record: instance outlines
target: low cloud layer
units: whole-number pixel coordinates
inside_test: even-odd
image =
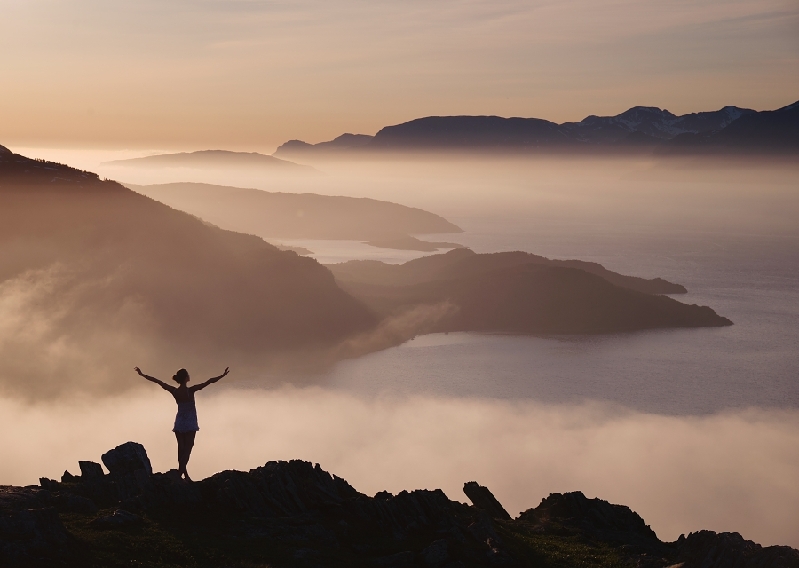
[[[703,529],[740,532],[744,537],[766,544],[799,545],[795,529],[799,522],[799,411],[752,410],[701,417],[679,417],[642,414],[595,403],[573,406],[487,400],[434,398],[363,398],[315,388],[272,391],[222,390],[215,395],[203,392],[198,403],[201,429],[190,467],[195,477],[204,477],[226,468],[249,469],[270,460],[300,458],[320,463],[324,469],[343,477],[362,492],[442,487],[452,499],[465,501],[460,487],[471,479],[488,486],[512,514],[537,505],[548,493],[581,490],[587,495],[631,506],[664,540],[676,539],[680,533]],[[59,477],[66,468],[76,472],[78,459],[98,460],[101,453],[127,439],[144,443],[157,471],[174,467],[175,442],[170,431],[175,407],[169,396],[154,387],[151,393],[70,403],[28,405],[0,399],[0,454],[13,457],[0,462],[0,484],[36,483],[38,476]]]

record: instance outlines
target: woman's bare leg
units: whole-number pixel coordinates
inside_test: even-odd
[[[196,432],[192,431],[190,432],[175,432],[178,446],[178,471],[181,476],[190,481],[186,468],[188,462],[193,448],[196,434]]]
[[[191,479],[186,471],[186,467],[190,457],[195,441],[196,431],[192,431],[184,433],[185,438],[184,445],[184,452],[183,473],[186,480],[191,481]]]
[[[178,471],[181,476],[185,473],[185,462],[183,458],[185,451],[184,449],[185,443],[183,435],[185,433],[179,432],[175,432],[175,435],[177,442]]]

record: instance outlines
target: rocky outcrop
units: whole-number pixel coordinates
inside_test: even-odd
[[[133,474],[142,469],[146,475],[153,475],[152,467],[144,447],[140,444],[132,442],[127,442],[107,452],[100,457],[111,475],[122,475]],[[83,472],[83,465],[80,470]],[[91,467],[88,469],[97,469]]]
[[[545,498],[538,507],[520,513],[519,520],[539,526],[551,526],[555,525],[601,536],[605,539],[611,540],[616,537],[621,540],[628,540],[632,537],[645,541],[658,541],[657,536],[638,514],[625,506],[612,504],[600,499],[588,499],[581,491],[563,494],[554,493]]]
[[[765,547],[745,539],[739,534],[734,532],[716,533],[712,531],[700,531],[679,538],[675,543],[679,553],[679,560],[684,563],[682,568],[758,568],[765,566],[780,568],[799,566],[799,550],[784,546],[775,546]]]
[[[41,487],[0,488],[0,566],[50,566],[55,557],[63,566],[163,565],[162,558],[176,555],[174,542],[182,542],[186,549],[168,565],[215,566],[223,565],[316,566],[349,566],[453,568],[471,566],[629,566],[663,568],[684,562],[684,568],[738,567],[743,568],[799,568],[799,551],[786,547],[761,547],[733,533],[696,532],[673,543],[662,543],[638,514],[623,506],[585,497],[582,493],[554,494],[513,520],[488,488],[471,481],[463,487],[473,506],[450,500],[441,490],[416,490],[367,496],[315,464],[298,460],[269,462],[248,472],[224,471],[196,483],[184,482],[175,470],[153,474],[144,447],[129,441],[103,455],[108,474],[95,462],[80,462],[81,476],[65,473],[62,482],[41,478]],[[109,558],[107,542],[114,542]]]
[[[511,516],[504,508],[487,487],[480,485],[474,481],[464,483],[463,490],[464,493],[476,508],[484,511],[492,517],[501,519],[510,520]]]

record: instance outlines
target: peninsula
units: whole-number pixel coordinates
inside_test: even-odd
[[[308,193],[283,193],[198,183],[171,183],[156,185],[140,185],[126,184],[130,189],[173,207],[197,216],[224,229],[256,235],[268,241],[284,239],[333,240],[348,240],[363,241],[378,247],[410,250],[435,251],[441,248],[454,248],[462,246],[454,243],[425,241],[411,236],[415,234],[436,234],[461,233],[462,229],[438,215],[424,210],[373,199],[323,195]]]

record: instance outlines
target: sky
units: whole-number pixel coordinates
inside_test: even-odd
[[[765,111],[799,100],[799,3],[792,0],[273,0],[0,0],[0,144],[8,146],[270,150],[290,138],[319,142],[346,132],[374,133],[382,127],[426,115],[467,114],[537,117],[559,122],[619,113],[634,105],[658,106],[679,114],[736,105]]]

